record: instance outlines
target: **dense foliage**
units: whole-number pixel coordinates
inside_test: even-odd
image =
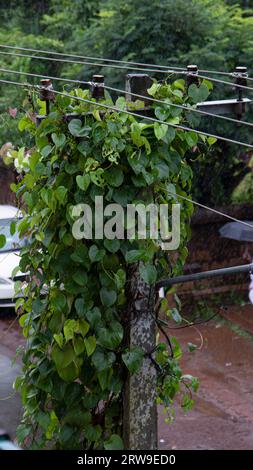
[[[151,2],[144,0],[101,0],[95,3],[90,0],[71,0],[14,1],[0,3],[0,9],[5,28],[0,29],[0,43],[20,45],[44,49],[117,59],[173,65],[183,67],[189,63],[197,63],[201,68],[232,71],[236,65],[246,65],[252,74],[252,64],[253,6],[251,1],[217,0],[189,0],[185,9],[185,0],[155,0]],[[218,145],[212,154],[212,165],[215,170],[208,185],[206,184],[209,162],[202,160],[194,167],[193,193],[199,200],[213,204],[224,204],[230,202],[232,193],[238,182],[248,170],[243,153],[239,147]],[[0,55],[0,66],[30,72],[75,78],[90,79],[94,72],[104,72],[108,84],[123,86],[126,70],[104,69],[96,67],[67,64]],[[17,131],[17,124],[12,114],[8,112],[9,107],[17,110],[17,120],[26,104],[22,102],[22,97],[27,96],[18,89],[1,84],[0,109],[1,113],[0,130],[0,146],[9,141],[22,146],[25,142]],[[250,142],[249,129],[229,124],[224,125],[213,119],[205,119],[202,124],[203,128],[242,140]],[[236,93],[229,87],[216,85],[213,97],[223,98],[236,97]],[[25,81],[25,77],[4,73],[3,78]],[[251,113],[244,118],[252,119]],[[165,78],[158,74],[157,79]],[[29,77],[30,82],[37,81]]]
[[[140,275],[146,283],[153,284],[171,268],[166,262],[159,240],[124,240],[112,239],[77,240],[71,235],[74,222],[73,208],[80,203],[86,203],[94,209],[94,197],[102,194],[106,201],[119,203],[124,207],[129,203],[163,203],[176,201],[176,196],[169,195],[167,190],[187,195],[191,187],[192,172],[186,161],[187,152],[199,143],[203,147],[214,142],[201,135],[138,119],[124,112],[126,102],[122,97],[115,102],[119,112],[107,110],[101,113],[96,105],[79,102],[67,97],[58,96],[47,118],[37,128],[30,114],[26,114],[19,123],[20,130],[30,132],[34,146],[28,151],[25,147],[8,152],[8,161],[13,160],[21,173],[19,183],[12,186],[20,200],[25,205],[24,218],[17,226],[21,236],[29,237],[29,246],[22,249],[20,267],[23,272],[29,272],[29,283],[25,286],[18,282],[16,287],[23,296],[17,300],[16,306],[27,342],[23,357],[23,375],[16,380],[16,388],[21,390],[24,409],[23,423],[18,428],[19,441],[30,448],[102,448],[109,449],[122,448],[122,391],[127,372],[134,374],[142,362],[143,352],[138,348],[128,350],[124,344],[124,314],[126,307],[125,287],[128,280],[128,264],[139,263]],[[164,342],[158,342],[153,358],[159,369],[157,388],[157,401],[165,406],[170,420],[173,413],[173,401],[176,394],[182,406],[186,410],[192,405],[191,390],[197,390],[198,382],[193,376],[183,375],[178,362],[182,353],[176,338],[171,338],[174,351],[173,357]],[[207,98],[210,86],[208,82],[202,84],[199,90],[193,84],[186,93],[183,80],[169,85],[153,84],[150,94],[166,101],[156,107],[154,111],[156,116],[171,123],[187,122],[182,110],[168,106],[168,102],[195,104],[199,92]],[[189,235],[188,221],[192,212],[192,205],[184,201],[181,205],[181,239],[177,257],[174,261],[173,272],[180,273],[187,253],[185,242]],[[180,322],[180,316],[175,308],[171,309],[162,301],[168,316]],[[77,90],[72,95],[90,99],[89,91]],[[78,114],[68,122],[65,117],[70,111]],[[112,105],[111,98],[107,95],[105,102]]]

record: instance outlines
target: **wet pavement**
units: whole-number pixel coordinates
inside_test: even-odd
[[[177,410],[175,422],[171,425],[164,424],[164,419],[160,415],[159,424],[159,444],[161,449],[253,449],[253,344],[252,340],[233,331],[228,325],[212,321],[208,324],[198,326],[199,333],[193,328],[188,328],[184,330],[178,330],[175,335],[182,344],[203,342],[202,348],[191,353],[186,352],[182,361],[183,372],[195,375],[200,378],[200,387],[197,395],[194,409],[184,415],[181,410]],[[251,306],[252,322],[253,326],[253,307]]]
[[[19,423],[21,416],[21,401],[19,396],[14,390],[12,385],[16,377],[20,371],[20,366],[12,364],[12,360],[5,354],[0,354],[0,429],[6,430],[13,440],[15,438],[16,428]]]
[[[13,383],[20,372],[21,368],[20,359],[16,362],[13,361],[16,350],[24,341],[18,324],[14,316],[8,316],[5,319],[1,318],[0,321],[0,429],[4,429],[10,436],[13,440],[15,439],[16,429],[20,421],[22,415],[21,406],[21,400],[19,395],[13,388]]]
[[[181,365],[184,372],[197,376],[200,380],[200,390],[195,398],[196,402],[193,410],[185,414],[180,410],[176,410],[176,418],[173,424],[165,424],[161,409],[159,419],[159,449],[253,449],[253,340],[238,329],[234,331],[226,324],[213,321],[199,326],[198,331],[192,327],[175,331],[170,329],[170,333],[177,337],[185,351]],[[10,326],[13,319],[0,319],[0,428],[5,428],[13,437],[21,412],[20,400],[18,395],[8,397],[13,394],[12,383],[19,370],[20,365],[11,366],[11,361],[16,349],[23,341],[17,322]],[[253,306],[245,308],[234,307],[231,311],[231,320],[233,315],[239,318],[232,318],[241,327],[246,320],[253,332]],[[188,341],[203,347],[189,354],[187,348]],[[230,315],[228,310],[225,315]]]

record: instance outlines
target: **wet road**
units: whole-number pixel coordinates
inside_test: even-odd
[[[200,381],[200,387],[194,409],[185,415],[177,409],[175,422],[170,425],[164,423],[164,418],[160,409],[159,426],[159,448],[165,449],[253,449],[253,342],[247,337],[241,336],[227,325],[212,321],[198,327],[200,334],[193,328],[183,329],[173,333],[179,340],[186,352],[188,342],[203,344],[201,350],[197,350],[192,353],[185,352],[182,362],[183,371],[199,377]],[[10,366],[9,358],[14,355],[17,346],[23,341],[17,322],[10,329],[11,319],[0,319],[0,354],[5,365],[2,364],[1,373],[6,372],[6,365]],[[20,410],[20,402],[17,395],[11,400],[0,401],[0,427],[3,426],[13,434]],[[239,314],[236,306],[238,318],[234,315],[233,320],[242,326],[246,322],[251,324],[253,332],[253,307],[247,308],[246,312],[242,309]],[[2,398],[12,392],[11,383],[17,369],[13,369],[8,379],[0,380],[0,386]]]
[[[192,353],[186,353],[182,362],[184,373],[189,373],[198,376],[200,380],[200,387],[194,409],[185,415],[178,409],[176,419],[172,425],[165,425],[164,420],[160,415],[159,424],[159,445],[161,449],[253,449],[253,343],[250,339],[241,336],[226,325],[213,322],[198,327],[203,339],[203,345],[201,350],[197,350]],[[189,342],[200,343],[200,335],[192,328],[177,331],[176,336],[183,345]],[[252,315],[253,323],[253,308],[250,306]]]

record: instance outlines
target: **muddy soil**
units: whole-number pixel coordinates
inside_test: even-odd
[[[195,398],[196,402],[194,409],[185,415],[181,410],[176,410],[176,418],[173,424],[169,425],[164,423],[164,416],[160,408],[159,413],[159,449],[253,449],[253,342],[249,337],[245,337],[235,332],[226,324],[213,321],[198,327],[199,333],[193,327],[169,332],[177,337],[184,347],[185,352],[182,362],[184,373],[188,373],[198,376],[200,380],[200,390]],[[13,317],[5,319],[0,317],[0,353],[12,358],[17,347],[24,342],[17,322],[13,323]],[[243,325],[247,319],[247,330],[253,328],[253,306],[241,309],[235,307],[231,312],[231,317],[239,325]],[[187,352],[187,342],[202,345],[201,349],[191,353]],[[8,407],[8,400],[4,405]]]

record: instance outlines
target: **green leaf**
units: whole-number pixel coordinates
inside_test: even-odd
[[[60,204],[63,204],[65,202],[65,198],[67,194],[68,190],[68,189],[63,186],[59,186],[55,191],[55,195],[57,200],[58,200]]]
[[[106,239],[105,238],[104,244],[105,248],[112,253],[116,253],[120,248],[120,241],[116,238],[112,240]]]
[[[112,434],[108,440],[104,442],[104,446],[105,450],[120,450],[124,449],[123,441],[122,440],[120,436],[116,434]]]
[[[62,369],[60,368],[67,367],[75,358],[75,354],[73,349],[69,342],[62,348],[64,349],[60,349],[58,345],[55,344],[52,349],[52,358],[56,365],[57,369]]]
[[[102,434],[102,429],[100,425],[89,425],[84,427],[84,435],[87,440],[91,442],[94,441],[98,441],[100,438]]]
[[[133,263],[138,261],[145,260],[146,256],[147,255],[146,250],[131,250],[126,253],[125,258],[128,264],[129,263]]]
[[[191,84],[188,90],[188,94],[189,96],[192,100],[194,104],[205,101],[209,95],[209,90],[207,86],[203,83],[198,87],[196,84]]]
[[[61,349],[63,346],[63,337],[62,333],[58,333],[60,334],[54,334],[53,336],[55,340]]]
[[[123,361],[131,374],[133,374],[139,369],[142,364],[144,353],[139,347],[134,347],[130,350],[128,350],[123,353],[122,356]]]
[[[148,89],[147,90],[148,94],[154,97],[157,93],[161,87],[162,85],[158,83],[153,83],[151,87]]]
[[[79,263],[84,263],[85,265],[85,261],[87,262],[88,253],[88,249],[86,245],[82,244],[79,244],[75,249],[75,251],[71,254],[71,258],[74,262]]]
[[[174,321],[179,324],[182,322],[182,318],[177,308],[173,308],[170,310],[170,314]]]
[[[64,334],[66,341],[67,341],[71,340],[74,336],[74,333],[78,331],[78,323],[76,320],[72,319],[69,319],[65,321],[65,322],[63,330],[64,330]]]
[[[51,303],[54,309],[57,311],[61,312],[65,307],[67,302],[66,298],[64,294],[60,292],[58,292],[52,296]]]
[[[86,313],[86,317],[92,328],[96,328],[100,322],[101,318],[101,313],[98,307],[94,307],[92,310],[88,310]]]
[[[88,279],[86,270],[82,268],[78,268],[72,275],[73,280],[80,286],[85,286],[87,283]]]
[[[168,106],[166,108],[160,107],[156,107],[155,110],[155,115],[159,120],[164,121],[168,118],[170,114],[170,110]]]
[[[91,413],[87,411],[83,412],[78,408],[77,407],[67,413],[64,419],[64,422],[69,424],[73,426],[78,426],[76,427],[84,428],[91,423]]]
[[[75,308],[78,315],[79,316],[81,317],[85,315],[90,308],[92,308],[93,304],[93,302],[91,301],[86,301],[85,299],[81,298],[77,298],[75,302]]]
[[[157,272],[155,266],[151,265],[141,265],[139,269],[141,277],[145,282],[146,283],[150,285],[154,284],[157,278]]]
[[[75,361],[71,362],[67,367],[63,368],[62,367],[58,368],[57,369],[59,375],[64,381],[68,382],[72,382],[78,378],[80,372],[78,367],[75,359]]]
[[[120,269],[114,274],[117,287],[118,290],[122,289],[124,287],[126,280],[126,272],[122,269]]]
[[[85,349],[84,339],[79,336],[74,336],[73,340],[73,344],[74,350],[76,354],[77,355],[78,355],[82,354]]]
[[[112,325],[107,328],[102,328],[99,330],[98,341],[100,345],[106,348],[114,350],[115,349],[119,346],[123,338],[124,331],[122,325],[118,322],[114,321]]]
[[[103,249],[98,249],[97,244],[96,246],[95,244],[91,246],[89,250],[89,257],[92,262],[97,262],[102,261],[105,255],[105,250]]]
[[[90,178],[93,183],[97,186],[102,187],[104,186],[104,177],[103,179],[104,170],[101,168],[96,169],[98,170],[92,171],[90,173]]]
[[[111,368],[111,367],[114,363],[116,359],[115,353],[103,350],[102,349],[97,347],[95,351],[92,356],[92,363],[97,370],[98,372]]]
[[[50,415],[46,413],[40,412],[37,415],[37,419],[38,423],[43,430],[45,431],[47,430],[50,423]]]
[[[197,345],[193,343],[189,342],[188,341],[187,345],[190,352],[192,352],[197,349]]]
[[[53,133],[51,137],[52,137],[53,142],[57,148],[63,147],[66,141],[66,137],[63,133],[59,134]]]
[[[116,302],[117,298],[117,293],[113,290],[109,290],[103,287],[103,288],[100,289],[100,297],[103,305],[107,307],[110,307]]]
[[[121,186],[123,182],[124,178],[123,172],[120,168],[116,167],[113,167],[104,173],[104,178],[105,180],[110,186],[117,187]]]
[[[213,137],[208,137],[207,140],[208,144],[211,145],[215,144],[217,141],[217,139]]]
[[[179,341],[174,337],[170,337],[173,348],[174,358],[175,360],[179,360],[182,356],[182,349],[181,349]]]
[[[10,234],[13,236],[14,235],[16,231],[16,227],[17,223],[16,221],[12,221],[10,225]]]
[[[16,432],[17,438],[20,443],[23,444],[25,439],[27,438],[32,431],[32,426],[24,424],[22,424],[18,426]]]
[[[45,158],[52,152],[53,148],[51,145],[46,145],[41,151],[42,156]]]
[[[93,115],[94,117],[97,121],[101,121],[100,111],[98,109],[94,109],[93,111]]]
[[[84,338],[88,332],[90,328],[90,326],[88,322],[83,319],[80,319],[78,322],[79,326],[78,330],[82,335]]]
[[[111,369],[107,369],[102,371],[97,374],[98,379],[101,389],[104,390],[109,386],[113,374],[113,370]]]
[[[165,124],[160,124],[156,122],[154,125],[154,132],[157,139],[160,140],[164,138],[168,130],[168,126]]]
[[[69,124],[68,127],[69,130],[72,135],[76,137],[87,137],[89,134],[91,130],[91,128],[89,127],[82,127],[82,121],[79,119],[72,119]]]
[[[0,249],[1,249],[5,246],[6,242],[6,239],[5,235],[1,234],[0,235]]]
[[[90,177],[87,173],[86,175],[80,175],[76,176],[76,181],[78,186],[81,190],[85,192],[88,188],[90,184]]]
[[[87,354],[88,357],[92,355],[96,348],[96,338],[94,336],[90,336],[84,340],[84,342]]]
[[[186,132],[185,135],[185,139],[187,143],[190,147],[193,147],[197,145],[198,141],[198,134],[194,132]]]

